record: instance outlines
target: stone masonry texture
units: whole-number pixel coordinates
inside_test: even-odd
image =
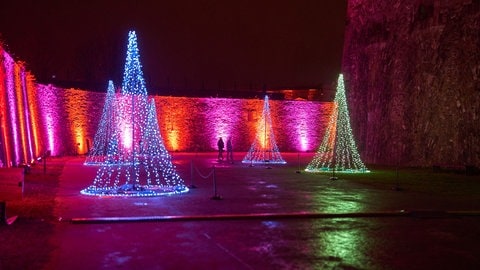
[[[458,165],[480,167],[480,1],[476,0],[393,0],[389,1],[373,0],[348,0],[344,51],[342,63],[350,111],[352,128],[362,157],[366,163],[407,166]]]

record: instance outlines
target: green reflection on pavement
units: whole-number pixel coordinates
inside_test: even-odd
[[[320,219],[315,221],[313,225],[315,232],[315,241],[313,245],[315,249],[315,257],[318,258],[318,264],[314,267],[319,269],[328,268],[346,268],[361,269],[366,268],[369,260],[366,255],[370,249],[368,240],[364,226],[365,220],[350,218],[344,218],[342,219]],[[364,195],[335,189],[327,189],[314,195],[314,204],[317,212],[330,213],[355,213],[363,211],[365,207],[363,203]]]
[[[364,200],[364,194],[360,193],[346,192],[338,189],[328,188],[321,192],[314,194],[313,197],[316,212],[329,213],[354,213],[364,211],[364,204],[362,203]]]

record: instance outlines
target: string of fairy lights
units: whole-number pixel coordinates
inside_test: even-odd
[[[130,31],[128,39],[127,54],[121,92],[115,93],[113,82],[109,81],[103,112],[95,138],[93,147],[86,160],[85,164],[96,164],[100,166],[95,177],[92,185],[81,191],[81,194],[99,196],[156,196],[183,193],[189,191],[182,179],[177,173],[160,133],[155,103],[153,99],[149,100],[141,67],[135,31]],[[309,172],[320,172],[333,170],[349,172],[368,172],[359,155],[351,129],[343,79],[343,74],[339,75],[333,110],[322,142],[312,161],[308,164],[305,170]],[[268,96],[265,96],[262,116],[258,124],[256,136],[250,148],[242,162],[252,164],[286,164],[280,152],[274,136]]]
[[[131,94],[138,95],[147,96],[147,91],[142,69],[142,66],[140,62],[139,52],[136,35],[135,31],[130,31],[128,35],[128,40],[126,61],[123,76],[122,93],[127,94]]]
[[[86,160],[100,165],[92,185],[81,191],[83,195],[104,196],[134,196],[139,197],[168,195],[189,192],[183,180],[177,173],[170,156],[164,145],[160,132],[155,104],[153,98],[149,101],[139,57],[139,52],[135,32],[130,31],[128,40],[127,53],[121,93],[114,94],[113,82],[109,86],[101,121],[95,137],[94,149],[99,149],[92,152]]]
[[[369,172],[365,165],[361,160],[354,138],[351,128],[349,114],[345,92],[344,80],[342,74],[340,74],[337,83],[337,89],[334,101],[334,107],[324,137],[320,146],[312,160],[307,166],[305,171],[310,172],[321,172],[335,170],[345,172]]]
[[[286,161],[282,157],[276,142],[273,130],[269,104],[269,99],[267,94],[264,99],[264,103],[261,120],[258,124],[256,136],[249,150],[246,155],[242,161],[242,163],[257,164],[286,164]]]
[[[115,119],[115,90],[113,81],[109,80],[108,85],[107,92],[105,100],[102,114],[97,131],[95,135],[93,143],[93,147],[89,151],[89,153],[84,163],[86,165],[93,165],[100,164],[106,161],[105,159],[109,153],[108,148],[110,139],[112,138],[113,128],[111,119]]]

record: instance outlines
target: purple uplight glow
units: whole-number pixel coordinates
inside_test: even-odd
[[[300,150],[303,151],[309,150],[308,149],[309,144],[306,132],[304,128],[301,128],[297,130],[299,134],[298,134]],[[299,124],[302,126],[306,124],[304,122]]]
[[[28,152],[27,155],[28,157],[32,158],[34,157],[33,144],[32,139],[35,139],[33,138],[31,129],[32,125],[30,115],[29,108],[28,103],[29,105],[28,96],[26,93],[30,92],[27,90],[33,90],[31,89],[27,89],[27,88],[30,84],[27,83],[27,76],[26,72],[22,68],[21,75],[21,84],[24,95],[23,94],[24,113],[23,111],[25,125],[26,129],[26,137],[28,145],[26,147]]]
[[[50,149],[52,155],[57,155],[58,153],[58,152],[55,146],[55,140],[54,133],[55,135],[54,124],[54,120],[52,116],[50,115],[46,115],[45,117],[47,128],[48,145],[48,149]]]
[[[220,136],[225,140],[231,136],[233,144],[234,151],[247,151],[255,137],[258,124],[261,119],[263,102],[259,99],[196,98],[175,97],[155,97],[158,109],[158,119],[167,149],[171,151],[208,151],[217,150],[217,141]],[[271,104],[272,110],[272,123],[279,148],[287,152],[312,151],[317,147],[325,130],[326,124],[332,109],[332,103],[304,101],[284,101],[272,100]]]
[[[229,137],[237,137],[237,134],[234,134],[237,127],[241,121],[242,111],[241,100],[235,99],[229,99],[221,98],[219,99],[206,99],[205,102],[209,108],[206,114],[206,118],[212,122],[212,130],[209,137],[210,146],[213,150],[217,148],[217,141],[219,137],[222,137],[225,142]]]
[[[282,131],[276,134],[279,146],[282,149],[286,148],[289,149],[294,148],[294,151],[313,151],[318,145],[320,136],[322,136],[325,131],[325,123],[327,123],[332,109],[331,103],[304,102],[292,101],[271,101],[272,115],[276,115],[272,119],[274,126]],[[283,145],[286,143],[290,145]]]
[[[62,107],[57,107],[58,102],[56,93],[58,90],[50,86],[39,86],[38,88],[39,96],[44,98],[39,103],[39,107],[43,122],[45,123],[45,136],[48,142],[47,145],[47,149],[51,151],[52,156],[59,155],[58,142],[62,139],[58,137],[61,133],[60,132],[60,126],[58,122],[59,118],[57,116],[59,115],[58,110]]]
[[[30,110],[37,107],[32,104],[36,104],[35,94],[34,79],[32,75],[25,70],[25,66],[23,62],[15,62],[11,56],[0,46],[0,120],[1,124],[0,133],[1,139],[0,152],[0,166],[18,166],[22,164],[28,164],[34,161],[34,157],[38,154],[40,148],[37,128],[38,124],[35,119],[36,112]]]
[[[117,127],[116,127],[119,131],[119,145],[127,152],[131,152],[133,144],[133,137],[132,135],[134,131],[134,127],[131,119],[132,117],[132,111],[136,108],[132,108],[132,104],[130,96],[124,96],[116,95],[117,103],[121,104],[118,109],[121,113],[120,112],[121,116],[117,116],[118,120],[117,121]]]
[[[12,128],[11,130],[13,139],[14,159],[13,161],[15,165],[19,163],[20,159],[20,154],[21,146],[19,138],[18,129],[17,108],[15,91],[14,68],[15,63],[13,59],[4,51],[5,66],[6,70],[6,84],[7,98],[9,106],[9,114],[11,122],[10,124]]]

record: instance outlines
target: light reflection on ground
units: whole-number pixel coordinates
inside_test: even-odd
[[[315,233],[315,240],[312,244],[315,254],[323,260],[316,265],[320,268],[330,268],[333,266],[343,268],[364,268],[368,260],[365,256],[365,252],[361,252],[369,249],[364,230],[357,228],[362,227],[361,220],[347,218],[348,219],[313,220],[312,229]],[[326,188],[314,194],[312,199],[316,207],[315,212],[328,213],[358,213],[365,210],[362,201],[365,199],[363,194],[331,187]]]
[[[131,257],[131,260],[109,260],[110,266],[127,269],[138,267],[158,266],[164,269],[410,269],[468,269],[472,265],[479,266],[477,241],[479,233],[477,218],[470,219],[384,218],[321,218],[304,218],[211,220],[176,222],[142,222],[115,224],[67,225],[63,223],[56,227],[54,241],[59,247],[50,269],[71,269],[83,262],[86,268],[94,269],[103,263],[103,259],[121,250],[120,257]],[[55,213],[59,217],[119,216],[251,214],[260,213],[300,213],[307,212],[330,213],[349,213],[383,211],[402,209],[416,200],[417,207],[432,206],[426,194],[421,194],[424,199],[419,205],[418,193],[405,192],[401,193],[390,190],[373,190],[367,186],[357,184],[342,178],[332,182],[326,175],[296,174],[295,167],[275,167],[270,170],[238,164],[216,170],[218,189],[224,200],[211,200],[213,181],[195,178],[196,188],[183,195],[166,197],[133,199],[117,198],[92,198],[78,195],[78,191],[90,178],[83,176],[88,172],[93,177],[96,170],[76,164],[67,164],[69,169],[63,173],[58,190]],[[188,182],[190,171],[190,161],[197,156],[177,154],[174,159],[180,173]],[[199,154],[205,158],[196,161],[202,173],[207,173],[217,153]],[[290,160],[298,158],[296,153],[290,155]],[[438,201],[442,202],[448,198],[439,196]],[[91,239],[99,240],[91,246]],[[266,188],[275,184],[278,188]]]
[[[369,249],[369,243],[362,225],[362,221],[351,219],[335,219],[331,220],[317,220],[313,221],[313,229],[315,232],[315,242],[312,243],[316,256],[323,259],[320,267],[332,267],[333,265],[355,269],[363,269],[368,263],[368,259],[365,255]]]
[[[361,202],[365,199],[363,194],[359,193],[353,193],[353,192],[330,188],[327,188],[326,190],[320,193],[313,194],[313,199],[316,203],[317,207],[316,212],[333,213],[349,213],[360,212],[365,210],[364,204]]]

